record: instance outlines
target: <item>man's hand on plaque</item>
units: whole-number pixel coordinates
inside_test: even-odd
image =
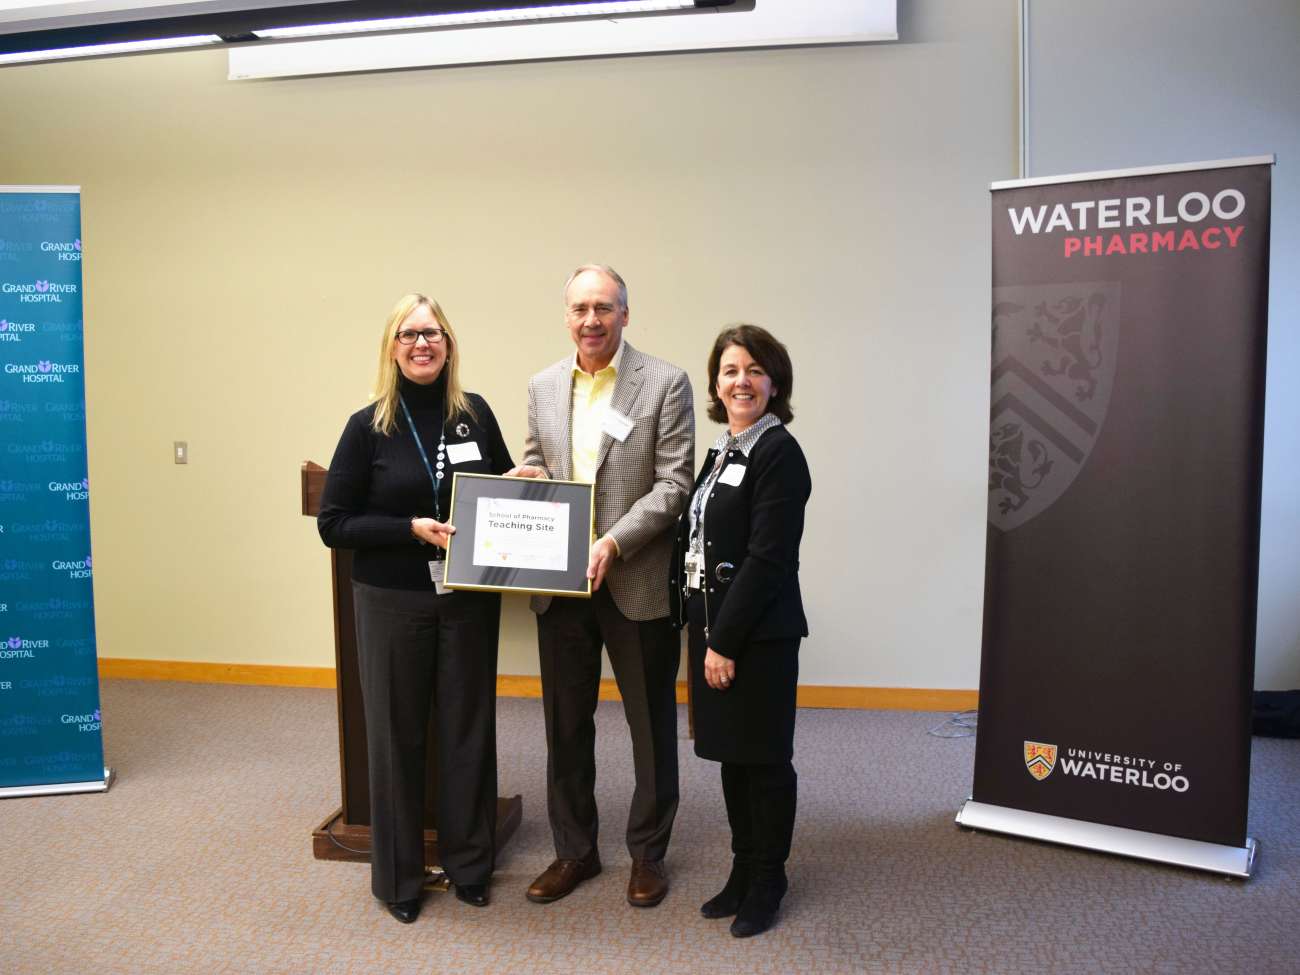
[[[508,477],[525,478],[549,479],[547,472],[539,467],[531,465],[520,465],[508,470],[504,476]]]

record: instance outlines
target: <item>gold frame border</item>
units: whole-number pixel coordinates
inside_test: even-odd
[[[452,548],[455,538],[454,533],[450,538],[444,561],[443,587],[452,591],[514,592],[532,595],[545,595],[588,599],[592,598],[591,579],[587,579],[587,589],[586,593],[567,590],[552,590],[513,586],[452,585],[447,582]],[[454,525],[457,494],[457,482],[460,477],[491,480],[527,481],[542,480],[555,484],[579,485],[591,488],[589,539],[589,548],[595,539],[595,482],[546,478],[527,478],[453,471],[451,506],[448,520]]]

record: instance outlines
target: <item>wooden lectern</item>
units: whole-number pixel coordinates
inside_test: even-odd
[[[351,551],[330,549],[331,556],[342,806],[313,831],[313,855],[319,859],[369,862],[370,848],[368,768],[366,733],[359,675],[351,583]],[[428,729],[428,757],[424,818],[426,866],[438,866],[435,800],[438,789],[434,721]],[[302,514],[313,517],[317,516],[327,470],[308,460],[301,468]],[[507,843],[522,819],[522,797],[498,798],[496,836],[497,851]]]

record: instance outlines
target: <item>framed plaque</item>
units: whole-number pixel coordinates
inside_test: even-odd
[[[586,574],[594,530],[594,485],[584,482],[507,477],[456,472],[453,476],[450,522],[457,527],[448,547],[443,582],[448,589],[513,592],[584,597],[592,595]]]

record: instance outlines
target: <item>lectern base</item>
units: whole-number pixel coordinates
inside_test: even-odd
[[[369,862],[371,845],[369,826],[342,823],[341,807],[312,832],[313,857],[317,859]],[[498,851],[504,847],[517,829],[522,819],[522,796],[500,797],[497,802],[496,846]],[[436,867],[440,865],[436,830],[425,830],[425,866]]]
[[[1257,849],[1256,840],[1247,837],[1245,847],[1235,847],[1071,819],[983,803],[968,799],[957,813],[956,823],[962,827],[1012,835],[1218,873],[1241,879],[1249,878],[1253,870]]]

